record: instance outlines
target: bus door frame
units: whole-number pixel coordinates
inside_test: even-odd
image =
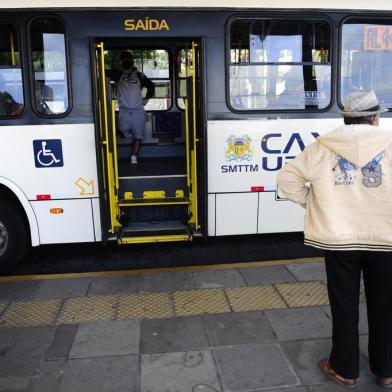
[[[204,239],[208,234],[207,221],[207,207],[206,203],[207,199],[206,192],[207,171],[206,138],[206,89],[205,44],[205,37],[200,37],[196,40],[192,38],[192,74],[187,81],[187,96],[185,104],[187,151],[187,173],[191,203],[189,212],[190,218],[189,223],[195,233],[200,234],[200,228]]]
[[[90,41],[92,74],[92,84],[94,88],[94,95],[93,104],[95,121],[96,139],[97,163],[100,192],[101,227],[103,242],[112,237],[117,238],[118,229],[123,225],[119,222],[120,212],[118,205],[118,191],[119,187],[117,154],[116,133],[116,128],[114,108],[114,103],[111,99],[110,90],[110,81],[106,76],[104,65],[104,40],[102,39],[91,37]]]

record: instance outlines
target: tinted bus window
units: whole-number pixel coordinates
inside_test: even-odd
[[[230,105],[237,110],[285,110],[324,109],[330,104],[331,90],[330,35],[330,27],[325,21],[297,20],[272,20],[235,20],[230,27]]]
[[[68,110],[69,106],[67,75],[65,28],[61,21],[56,18],[51,17],[34,19],[30,26],[31,44],[31,59],[33,67],[34,95],[33,100],[36,111],[45,115],[51,116],[64,114]]]
[[[340,81],[340,97],[341,101],[349,94],[354,91],[373,89],[382,105],[391,108],[392,106],[392,80],[389,76],[392,71],[392,23],[386,23],[385,21],[363,20],[353,19],[348,21],[343,25],[342,30],[341,74]]]
[[[12,24],[5,22],[0,22],[0,117],[9,117],[18,115],[23,111],[24,104],[21,63],[16,29]]]

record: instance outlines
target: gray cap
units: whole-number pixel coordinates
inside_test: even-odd
[[[346,97],[343,103],[344,110],[339,113],[344,117],[363,117],[375,115],[389,111],[386,108],[380,107],[379,102],[373,90],[368,91],[358,91],[351,94]]]

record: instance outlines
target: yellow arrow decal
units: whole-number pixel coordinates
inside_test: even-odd
[[[81,189],[80,195],[85,196],[94,194],[94,181],[92,180],[88,182],[83,178],[81,176],[75,183],[76,186]]]

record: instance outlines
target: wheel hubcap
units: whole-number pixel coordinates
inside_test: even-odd
[[[8,245],[8,233],[4,225],[0,220],[0,256],[4,253]]]

